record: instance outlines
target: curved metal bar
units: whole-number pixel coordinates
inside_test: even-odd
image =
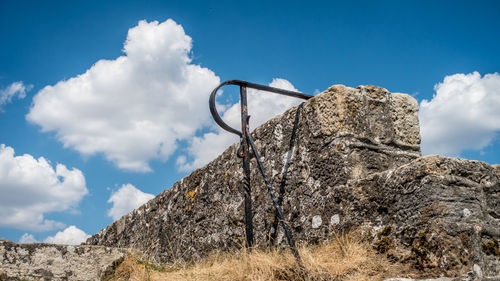
[[[297,92],[281,89],[263,85],[252,83],[246,81],[240,80],[229,80],[222,83],[213,90],[210,95],[209,102],[209,106],[212,116],[217,124],[225,130],[229,132],[237,135],[241,137],[243,136],[242,132],[231,127],[223,121],[218,112],[216,108],[215,102],[215,98],[218,90],[222,87],[226,85],[236,85],[242,87],[252,88],[255,89],[274,93],[307,100],[314,96]]]
[[[213,90],[210,95],[209,102],[209,106],[211,114],[217,124],[225,130],[229,132],[237,135],[241,137],[242,137],[242,133],[240,131],[233,128],[226,124],[222,119],[218,113],[215,103],[215,97],[218,90],[222,87],[226,85],[230,85],[231,79],[230,81],[226,81],[222,83]]]
[[[243,158],[243,187],[245,194],[245,230],[247,242],[247,247],[251,250],[253,243],[252,202],[250,179],[250,155],[249,151],[252,150],[259,169],[262,175],[275,209],[277,219],[284,230],[289,244],[298,263],[303,279],[308,280],[306,271],[296,247],[291,231],[285,221],[281,207],[281,200],[276,198],[269,180],[266,174],[263,164],[260,159],[259,153],[249,131],[249,118],[247,104],[247,88],[251,88],[274,93],[307,100],[313,97],[313,96],[296,92],[252,83],[240,80],[229,80],[222,83],[211,92],[209,100],[209,106],[212,116],[218,125],[228,132],[238,135],[241,139],[240,147],[237,151],[237,156]],[[218,113],[215,103],[215,98],[218,90],[225,85],[236,85],[240,87],[241,123],[242,127],[241,131],[234,129],[224,122]],[[299,111],[297,111],[292,134],[292,144],[299,116]],[[286,177],[287,166],[285,168],[283,177]],[[290,161],[291,155],[289,152],[287,163]]]

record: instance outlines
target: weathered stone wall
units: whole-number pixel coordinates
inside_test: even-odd
[[[127,253],[127,249],[121,249],[99,246],[76,246],[45,244],[41,243],[25,244],[19,244],[0,239],[0,280],[53,280],[80,281],[101,280],[106,274],[111,273],[116,265],[121,262]]]
[[[332,237],[337,232],[360,227],[371,238],[378,251],[386,252],[396,260],[413,263],[417,267],[440,275],[457,276],[472,270],[478,275],[500,276],[498,241],[500,237],[500,166],[493,167],[485,163],[436,156],[420,157],[420,140],[416,100],[406,94],[391,94],[385,89],[372,86],[361,86],[355,89],[336,85],[306,102],[301,111],[293,153],[284,188],[280,188],[282,173],[290,145],[290,138],[297,109],[293,108],[256,129],[253,134],[275,191],[283,200],[282,205],[285,217],[298,241],[316,243]],[[243,196],[241,183],[242,171],[236,143],[212,162],[176,183],[146,204],[120,219],[88,240],[88,244],[136,248],[142,250],[150,259],[162,262],[198,259],[215,250],[231,250],[244,246]],[[261,176],[252,160],[251,184],[253,189],[254,231],[257,246],[286,245],[282,228],[275,229],[275,217],[271,202]]]
[[[283,197],[283,211],[298,241],[316,242],[329,237],[337,229],[344,225],[345,198],[334,198],[329,191],[332,187],[344,185],[351,179],[361,179],[374,172],[378,172],[397,167],[420,156],[419,145],[420,139],[417,112],[417,103],[412,97],[402,94],[392,94],[380,87],[365,86],[355,89],[337,85],[304,103],[299,122],[293,156],[283,191],[279,189],[283,167],[290,145],[290,138],[297,108],[293,108],[256,129],[253,133],[257,145],[276,193]],[[86,242],[93,244],[137,248],[144,251],[157,261],[188,260],[199,258],[215,249],[224,250],[239,248],[244,242],[243,199],[241,188],[241,160],[236,157],[237,143],[212,162],[183,179],[140,208],[123,217]],[[274,211],[262,179],[256,168],[256,162],[252,160],[252,180],[254,211],[254,233],[257,245],[264,246],[269,244],[273,233]],[[285,243],[281,228],[277,236],[277,243]]]
[[[483,274],[491,276],[500,275],[500,259],[497,243],[496,250],[487,248],[493,241],[500,238],[500,180],[493,167],[483,162],[437,156],[425,156],[400,167],[380,173],[375,173],[363,179],[351,181],[346,187],[339,186],[335,188],[344,193],[341,197],[348,198],[349,205],[348,218],[358,224],[367,226],[372,230],[376,247],[381,251],[389,253],[392,257],[401,261],[413,260],[418,268],[449,276],[462,276],[473,268]]]

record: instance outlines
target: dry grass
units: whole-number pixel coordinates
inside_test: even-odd
[[[118,267],[112,280],[117,281],[131,280],[138,281],[177,280],[223,280],[240,281],[297,280],[303,280],[300,274],[293,255],[288,250],[255,250],[251,252],[243,250],[237,253],[213,255],[201,262],[189,265],[176,265],[160,268],[156,265],[142,265],[132,256],[127,259]],[[415,277],[407,265],[391,263],[385,256],[375,253],[371,246],[358,239],[353,234],[337,236],[334,240],[325,245],[302,247],[299,250],[307,271],[307,280],[380,280],[390,277]]]

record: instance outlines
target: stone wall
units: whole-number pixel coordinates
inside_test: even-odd
[[[490,276],[500,275],[500,254],[496,244],[496,253],[491,244],[500,238],[500,180],[493,167],[483,162],[437,156],[425,156],[395,169],[379,173],[375,173],[363,179],[351,181],[345,188],[341,186],[334,188],[343,193],[340,197],[349,198],[349,219],[360,225],[368,226],[374,238],[374,244],[379,251],[386,252],[395,259],[402,261],[412,261],[418,269],[433,272],[437,275],[456,276],[463,276],[473,268],[480,273]]]
[[[282,199],[283,212],[298,242],[319,243],[342,231],[359,228],[367,234],[378,251],[385,252],[396,260],[413,263],[418,268],[440,275],[458,276],[474,269],[477,275],[500,275],[498,247],[500,223],[500,169],[480,162],[434,156],[420,157],[420,140],[416,100],[406,94],[392,94],[382,88],[371,86],[361,86],[355,89],[336,85],[306,102],[302,108],[297,129],[297,138],[291,146],[290,137],[298,107],[293,108],[262,125],[252,133],[275,191]],[[235,156],[239,144],[234,144],[215,160],[181,180],[146,204],[123,217],[89,239],[88,244],[136,248],[141,250],[152,260],[164,262],[196,260],[215,250],[224,251],[241,248],[245,241],[244,232],[241,160]],[[276,228],[274,210],[261,176],[252,160],[251,184],[253,189],[254,235],[258,248],[273,245],[286,246],[282,228]],[[283,170],[290,147],[293,155],[283,186]]]
[[[101,280],[105,275],[113,272],[115,266],[121,262],[127,253],[127,249],[121,249],[99,246],[79,246],[57,245],[40,243],[26,244],[19,244],[0,239],[0,280],[53,280],[80,281]]]
[[[311,99],[304,104],[300,115],[291,163],[286,178],[286,185],[280,190],[283,168],[290,146],[290,138],[297,108],[293,108],[262,125],[252,133],[276,193],[283,198],[283,210],[292,227],[295,236],[299,241],[316,242],[329,237],[344,224],[345,197],[331,200],[330,188],[346,184],[350,179],[361,179],[372,173],[398,167],[420,156],[419,145],[420,141],[416,100],[405,94],[391,94],[385,89],[372,86],[365,86],[355,89],[337,85]],[[244,233],[241,159],[236,157],[237,143],[207,165],[184,178],[143,206],[123,217],[86,241],[90,244],[139,248],[157,261],[188,260],[200,258],[214,249],[227,250],[241,247],[245,240]],[[271,243],[275,216],[269,196],[253,159],[251,164],[254,212],[254,233],[257,245],[266,246]],[[278,229],[276,243],[284,243],[282,230]],[[317,214],[322,214],[321,223]],[[343,224],[334,225],[337,220]]]

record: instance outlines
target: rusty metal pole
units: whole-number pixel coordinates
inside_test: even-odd
[[[247,88],[244,86],[240,86],[240,99],[241,109],[242,141],[243,181],[244,197],[245,219],[245,228],[247,244],[247,247],[250,248],[253,246],[253,222],[252,201],[251,197],[250,174],[250,157],[248,140],[247,135],[249,123],[248,120],[249,119],[247,105]]]

